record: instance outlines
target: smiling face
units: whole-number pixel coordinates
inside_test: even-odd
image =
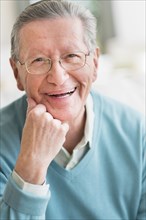
[[[85,112],[84,106],[85,102],[90,90],[92,83],[96,79],[98,58],[98,48],[86,58],[86,64],[81,68],[77,70],[73,71],[67,71],[63,69],[58,61],[62,55],[79,51],[88,54],[88,49],[84,43],[83,38],[83,29],[80,20],[76,19],[68,19],[60,18],[62,19],[46,20],[40,20],[31,22],[27,24],[21,29],[20,34],[20,47],[19,60],[23,63],[27,61],[28,59],[36,57],[49,57],[53,62],[51,70],[47,73],[42,75],[32,75],[26,71],[25,65],[20,65],[11,60],[11,64],[17,81],[18,88],[26,91],[28,97],[32,97],[37,103],[41,103],[45,105],[48,112],[52,114],[53,117],[62,121],[66,121],[71,122],[82,118]]]

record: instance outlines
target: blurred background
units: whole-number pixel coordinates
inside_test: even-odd
[[[131,106],[137,110],[145,114],[145,74],[145,16],[146,0],[92,0],[89,1],[81,0],[79,1],[73,1],[83,5],[84,5],[92,11],[96,17],[98,26],[97,39],[98,44],[101,50],[101,55],[99,61],[98,79],[93,86],[96,90],[104,94]],[[15,80],[9,64],[10,50],[10,38],[11,30],[16,18],[25,7],[30,4],[38,1],[24,0],[0,0],[1,20],[1,24],[0,61],[0,107],[3,107],[24,94],[17,89]]]

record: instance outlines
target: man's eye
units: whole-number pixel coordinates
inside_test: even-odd
[[[39,62],[45,61],[44,60],[44,59],[40,57],[41,58],[37,58],[32,61],[32,63]]]
[[[65,57],[70,58],[78,57],[78,55],[76,54],[69,54]]]
[[[81,58],[80,57],[78,54],[67,54],[64,58],[64,60],[69,61],[67,62],[72,61],[70,62],[75,61]]]
[[[74,64],[72,63],[76,64],[74,63],[79,63],[81,59],[81,56],[80,55],[75,53],[73,53],[65,55],[63,59],[65,61],[63,62]]]

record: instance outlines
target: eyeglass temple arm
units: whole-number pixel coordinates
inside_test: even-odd
[[[24,63],[21,63],[18,59],[17,62],[21,65],[25,65],[25,61]]]

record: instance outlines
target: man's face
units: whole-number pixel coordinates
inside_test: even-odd
[[[21,29],[20,34],[20,50],[19,59],[21,63],[25,62],[29,59],[33,57],[48,57],[52,59],[53,63],[51,70],[47,73],[42,75],[32,75],[26,71],[25,65],[14,64],[12,60],[11,61],[12,66],[19,89],[24,89],[29,97],[33,98],[37,103],[41,103],[45,105],[48,111],[53,117],[62,121],[72,121],[76,120],[81,117],[84,113],[84,108],[85,102],[90,90],[92,82],[95,81],[97,73],[98,54],[98,50],[86,57],[86,64],[80,69],[73,71],[67,71],[63,69],[58,61],[63,54],[70,53],[78,51],[83,52],[86,54],[89,52],[87,47],[83,41],[83,31],[81,23],[78,19],[65,19],[61,18],[61,19],[35,21],[27,24]]]

